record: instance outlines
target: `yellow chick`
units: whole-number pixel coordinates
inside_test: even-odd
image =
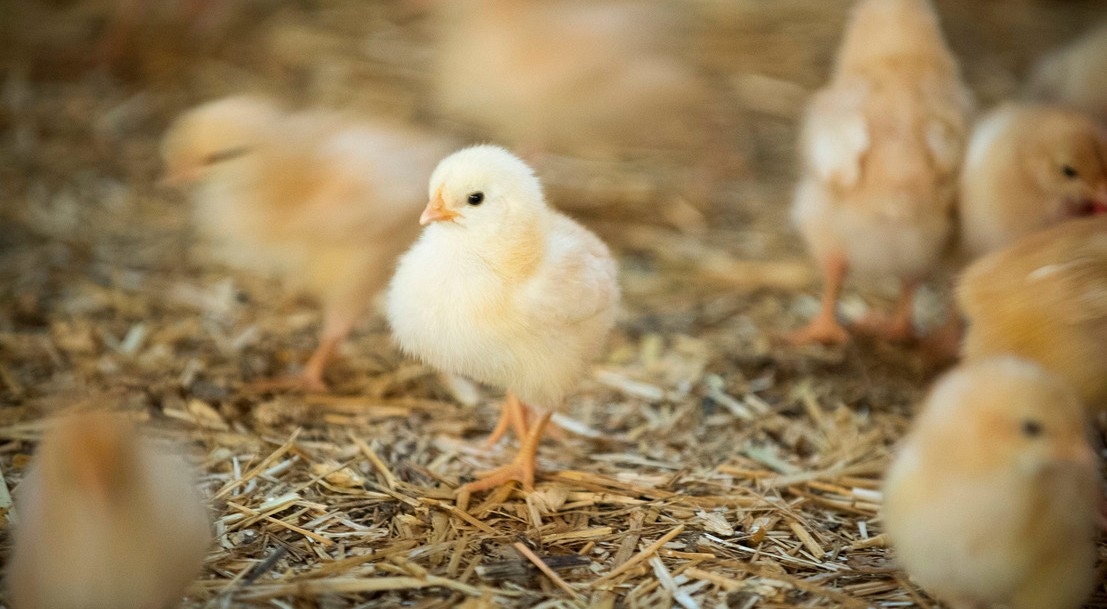
[[[973,131],[960,180],[960,210],[962,248],[974,259],[1034,231],[1071,218],[1107,212],[1107,131],[1080,113],[1049,106],[1004,104],[981,120]]]
[[[1008,352],[1037,361],[1064,378],[1077,389],[1085,404],[1095,411],[1107,411],[1107,216],[1068,221],[1022,238],[1011,245],[979,259],[964,271],[957,287],[957,301],[968,323],[962,347],[962,357],[970,361]]]
[[[415,130],[382,122],[349,122],[330,112],[285,113],[268,100],[251,97],[233,97],[204,104],[180,117],[164,137],[163,148],[168,183],[193,184],[194,220],[225,262],[253,271],[275,273],[296,289],[317,298],[323,306],[322,340],[295,382],[312,391],[325,391],[324,370],[333,353],[371,303],[374,295],[385,286],[396,259],[419,235],[415,222],[424,203],[424,184],[436,161],[450,149],[443,140]]]
[[[8,566],[7,583],[12,609],[143,609],[177,605],[187,586],[199,573],[212,539],[209,514],[184,459],[140,436],[127,420],[104,413],[86,413],[66,418],[45,433],[28,473],[16,491],[17,521],[14,531],[14,546]]]
[[[1107,125],[1107,24],[1103,24],[1064,48],[1060,49],[1040,60],[1030,75],[1027,90],[1028,96],[1032,99],[1045,102],[1062,104],[1084,112]]]
[[[460,488],[460,493],[471,493],[515,480],[533,488],[536,450],[549,417],[584,377],[613,325],[619,298],[616,264],[604,243],[595,235],[546,204],[540,183],[529,166],[499,146],[483,145],[461,150],[442,160],[429,179],[429,201],[419,222],[426,226],[420,238],[400,260],[388,294],[388,316],[397,344],[406,352],[448,373],[459,374],[509,391],[495,438],[510,424],[520,436],[521,444],[516,460]],[[528,422],[524,405],[542,412],[536,423]]]
[[[794,344],[813,342],[836,344],[848,341],[848,333],[835,317],[836,304],[846,272],[899,277],[904,285],[895,315],[887,319],[874,316],[862,323],[866,329],[898,340],[913,335],[912,304],[916,286],[937,264],[952,227],[953,197],[965,139],[970,101],[954,57],[946,45],[929,0],[861,0],[853,10],[830,85],[815,94],[804,117],[800,137],[802,175],[793,200],[792,217],[823,274],[825,286],[820,311],[806,327],[786,337]]]
[[[710,84],[678,56],[675,14],[656,3],[619,0],[449,0],[434,3],[440,27],[432,78],[433,103],[438,114],[501,140],[529,149],[575,153],[597,149],[609,154],[645,149],[702,149],[708,139],[716,135],[712,129],[716,97]]]
[[[1094,584],[1099,493],[1097,458],[1089,444],[1080,402],[1065,382],[1035,364],[1010,356],[966,364],[943,377],[934,387],[886,475],[883,512],[886,530],[900,564],[920,586],[955,609],[1003,605],[1014,609],[1079,608]]]

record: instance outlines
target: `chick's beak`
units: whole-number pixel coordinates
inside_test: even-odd
[[[420,217],[420,225],[425,226],[433,222],[442,221],[452,221],[459,215],[457,212],[447,209],[440,192],[437,192],[434,197],[427,205]]]
[[[1097,190],[1091,202],[1092,214],[1097,215],[1107,213],[1107,183],[1103,183]]]
[[[187,170],[189,169],[167,169],[159,179],[157,183],[159,187],[166,188],[179,188],[187,185],[195,181],[199,178],[198,172]]]

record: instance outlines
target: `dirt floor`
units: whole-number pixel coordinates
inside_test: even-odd
[[[506,491],[478,497],[466,512],[455,507],[453,488],[512,455],[513,444],[479,450],[498,413],[498,393],[451,388],[432,370],[398,354],[380,313],[364,318],[329,374],[335,393],[321,396],[251,390],[252,380],[297,370],[316,343],[320,311],[275,283],[205,262],[195,243],[183,197],[158,187],[157,140],[172,117],[199,101],[244,90],[265,91],[300,105],[323,104],[430,122],[425,100],[432,31],[417,3],[319,0],[239,2],[205,35],[189,35],[175,24],[153,20],[113,55],[100,42],[110,1],[5,3],[0,13],[0,170],[0,465],[8,489],[17,485],[49,414],[102,405],[129,411],[159,433],[193,447],[215,515],[218,541],[183,606],[380,607],[867,607],[936,606],[897,569],[881,534],[879,483],[889,455],[935,370],[913,349],[862,340],[843,348],[782,348],[772,338],[802,322],[816,307],[817,284],[787,216],[794,161],[795,119],[806,93],[824,83],[849,3],[838,0],[688,0],[700,17],[692,57],[726,84],[739,117],[745,168],[694,205],[636,181],[650,169],[617,170],[599,187],[581,188],[570,180],[549,185],[552,198],[602,235],[620,257],[624,303],[609,349],[558,417],[566,437],[546,440],[539,451],[540,480],[534,493]],[[1016,94],[1026,70],[1041,52],[1071,39],[1105,13],[1101,1],[939,0],[946,29],[982,108]],[[851,289],[842,309],[851,316],[887,300]],[[565,588],[542,573],[517,549],[521,544],[552,566]],[[930,293],[919,312],[927,320],[938,298]],[[1107,607],[1102,585],[1088,606]]]

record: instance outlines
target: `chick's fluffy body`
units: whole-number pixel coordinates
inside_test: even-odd
[[[7,574],[11,605],[17,609],[146,609],[174,605],[198,573],[212,539],[208,512],[195,486],[195,478],[179,455],[137,435],[126,421],[104,414],[82,414],[65,421],[45,434],[32,465],[15,495],[20,518]]]
[[[514,145],[577,152],[589,147],[680,147],[702,143],[714,99],[710,86],[681,59],[674,43],[678,18],[657,3],[617,0],[458,0],[437,3],[440,24],[439,45],[433,77],[435,105],[441,114],[474,127]]]
[[[614,323],[618,299],[615,263],[603,241],[574,221],[546,206],[539,184],[528,167],[501,149],[485,146],[463,150],[442,162],[431,178],[431,196],[454,190],[462,196],[471,191],[482,191],[488,199],[478,207],[461,210],[468,215],[455,222],[431,223],[408,253],[402,257],[390,288],[388,311],[395,338],[403,350],[446,372],[464,375],[514,392],[525,403],[546,409],[557,408],[586,372]],[[476,218],[477,212],[496,217]]]
[[[1086,405],[1095,412],[1107,409],[1107,217],[1096,217],[1071,221],[1030,235],[982,258],[965,270],[957,288],[958,303],[969,324],[961,352],[966,360],[975,360],[1003,353],[1015,354],[1038,362],[1062,376],[1077,389]]]
[[[967,254],[976,257],[1007,244],[1019,237],[1068,219],[1093,213],[1092,203],[1107,205],[1107,132],[1084,115],[1057,107],[1005,104],[981,120],[973,132],[960,181],[961,242]],[[1066,166],[1076,174],[1066,176]]]
[[[850,269],[867,275],[878,274],[919,279],[935,265],[950,231],[956,171],[961,159],[970,102],[956,63],[943,38],[936,17],[927,0],[863,0],[855,8],[838,59],[832,82],[812,98],[801,128],[802,177],[793,202],[793,218],[816,260],[824,261],[835,255],[844,256]]]
[[[400,125],[371,120],[351,121],[336,113],[324,111],[283,112],[266,100],[253,99],[245,110],[240,97],[202,105],[180,119],[166,137],[164,148],[167,168],[190,163],[201,168],[194,196],[194,221],[212,243],[222,261],[248,270],[279,275],[290,287],[318,298],[324,309],[324,336],[343,336],[371,302],[373,295],[386,284],[396,258],[418,236],[416,220],[423,203],[424,180],[449,145],[438,138]],[[204,164],[213,154],[227,158]]]
[[[1097,467],[1077,397],[1061,379],[1032,363],[1007,356],[965,365],[940,380],[930,394],[886,477],[883,512],[886,528],[902,567],[927,591],[957,608],[1005,604],[1016,609],[1075,608],[1087,597],[1094,579],[1096,520],[1098,500]],[[1032,437],[1025,432],[1026,425],[1037,425],[1040,431]]]

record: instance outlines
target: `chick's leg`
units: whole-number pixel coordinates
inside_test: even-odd
[[[535,463],[537,450],[544,430],[552,415],[552,411],[546,411],[526,433],[523,437],[518,453],[511,463],[496,469],[484,472],[479,472],[475,481],[464,485],[458,489],[459,496],[496,487],[511,481],[520,481],[525,489],[533,488],[536,468]]]
[[[785,335],[784,340],[788,343],[795,345],[818,343],[831,345],[846,343],[849,338],[847,331],[837,320],[836,313],[837,304],[847,270],[847,264],[842,254],[834,254],[823,263],[824,289],[819,313],[803,328]]]
[[[913,320],[913,308],[915,296],[919,283],[917,279],[903,280],[902,288],[892,315],[888,316],[877,313],[871,313],[867,315],[855,325],[858,331],[882,337],[893,342],[906,342],[912,340],[915,336]]]
[[[500,417],[495,427],[484,444],[484,448],[491,448],[503,437],[509,426],[513,430],[517,437],[521,439],[525,438],[527,434],[527,417],[526,408],[513,393],[508,392],[502,405]]]

